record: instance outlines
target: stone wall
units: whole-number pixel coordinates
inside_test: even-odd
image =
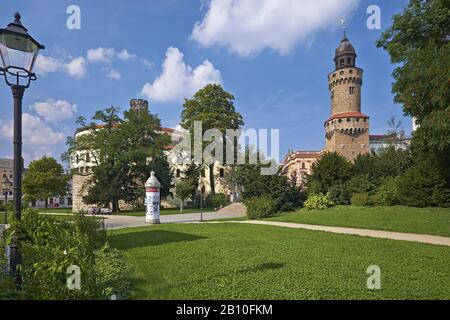
[[[330,94],[331,94],[331,115],[333,115],[345,112],[361,112],[361,90],[363,75],[363,70],[355,67],[350,68],[343,68],[330,73],[328,77]],[[354,87],[352,95],[350,93],[350,87]]]

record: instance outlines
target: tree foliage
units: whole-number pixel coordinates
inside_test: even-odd
[[[26,201],[45,200],[45,206],[47,209],[47,199],[51,197],[65,196],[68,190],[68,177],[65,173],[63,167],[53,158],[44,156],[43,158],[31,162],[28,169],[25,173],[23,179],[23,190]]]
[[[247,147],[245,151],[245,164],[236,165],[232,173],[234,181],[243,188],[242,197],[245,203],[252,198],[266,196],[273,198],[273,204],[276,212],[282,212],[295,210],[296,208],[301,207],[305,199],[304,195],[292,180],[281,173],[281,167],[275,175],[261,175],[261,168],[267,166],[266,161],[261,153],[251,156],[250,155],[253,151]],[[258,160],[256,164],[249,163],[250,157],[254,157]]]
[[[89,171],[76,169],[76,174],[86,175],[88,179],[82,189],[87,192],[83,199],[84,203],[106,206],[112,205],[113,212],[117,212],[119,208],[119,200],[136,204],[144,198],[144,185],[149,176],[151,171],[155,171],[157,177],[162,184],[161,193],[162,197],[168,195],[171,185],[171,174],[169,165],[163,151],[170,143],[170,138],[165,134],[159,133],[160,121],[158,117],[152,114],[146,109],[125,111],[124,118],[120,118],[119,109],[115,107],[110,107],[103,110],[97,111],[92,118],[93,122],[87,125],[85,120],[80,118],[78,122],[81,126],[78,131],[88,130],[89,132],[67,140],[69,149],[65,156],[71,155],[73,162],[76,155],[84,160],[88,159],[94,164]]]
[[[183,210],[185,200],[192,196],[195,192],[194,186],[192,182],[188,179],[181,179],[176,185],[176,194],[177,196],[181,201],[180,211],[182,212]]]
[[[225,147],[226,139],[226,130],[231,129],[236,130],[241,128],[244,124],[243,119],[240,113],[236,112],[234,104],[234,96],[223,89],[221,85],[215,84],[209,84],[201,89],[194,95],[192,99],[186,99],[183,106],[183,110],[181,116],[181,126],[190,132],[193,139],[194,135],[194,124],[197,120],[202,122],[202,136],[208,129],[218,129],[222,134],[222,142]],[[215,194],[214,164],[209,164],[211,193]],[[205,141],[202,146],[202,153],[210,143]],[[226,157],[226,149],[224,146],[224,160]]]
[[[308,192],[311,194],[317,194],[321,193],[326,194],[333,185],[347,182],[353,174],[353,167],[351,162],[344,157],[334,152],[327,152],[317,161],[312,164],[312,173],[307,178],[307,182]]]

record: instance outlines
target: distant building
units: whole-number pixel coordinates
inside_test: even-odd
[[[331,116],[324,122],[325,132],[325,148],[319,151],[289,151],[283,163],[283,173],[292,179],[296,180],[298,185],[304,185],[306,176],[312,172],[312,164],[316,161],[326,152],[336,152],[352,161],[360,154],[371,152],[377,153],[382,149],[393,145],[397,148],[406,148],[410,143],[410,139],[391,135],[369,135],[369,116],[361,112],[361,89],[363,82],[363,69],[356,66],[357,53],[345,33],[335,53],[334,62],[336,67],[328,76],[328,81],[331,100]]]
[[[0,191],[1,189],[0,198],[0,202],[3,203],[4,201],[4,193],[2,181],[6,178],[12,183],[13,183],[14,176],[13,169],[13,159],[0,159]],[[11,189],[8,193],[8,201],[13,200],[13,195],[12,186]]]
[[[47,199],[47,208],[72,208],[73,204],[72,186],[72,182],[71,179],[68,183],[68,191],[65,196],[57,196],[51,197]],[[33,201],[28,204],[32,208],[45,208],[45,200],[36,200],[38,201]]]

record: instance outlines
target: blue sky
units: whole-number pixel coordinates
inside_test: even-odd
[[[345,15],[347,22],[347,33],[358,53],[357,65],[365,70],[362,101],[362,111],[371,117],[370,128],[372,134],[386,133],[386,122],[392,116],[403,119],[401,106],[394,104],[391,92],[391,75],[393,68],[385,51],[375,47],[375,42],[390,23],[391,15],[400,12],[407,0],[371,0],[287,0],[278,2],[267,0],[139,0],[133,1],[111,0],[92,1],[82,0],[18,0],[12,1],[0,0],[0,26],[11,22],[15,10],[22,13],[22,21],[32,35],[46,46],[36,70],[39,77],[26,92],[24,99],[24,155],[26,162],[46,154],[58,158],[65,149],[65,137],[73,134],[76,117],[80,115],[90,118],[96,110],[112,105],[127,109],[130,98],[144,98],[149,100],[151,110],[159,115],[164,126],[175,127],[179,121],[183,97],[189,97],[194,90],[209,82],[219,82],[236,97],[235,106],[242,113],[247,128],[264,129],[279,128],[281,159],[288,150],[320,150],[324,145],[323,121],[329,116],[329,98],[327,75],[333,68],[333,55],[343,33],[338,20]],[[12,157],[11,121],[12,115],[12,100],[9,88],[0,84],[0,157]],[[381,10],[381,30],[369,30],[365,24],[369,15],[366,11],[369,5],[378,5]],[[81,10],[81,30],[69,30],[65,23],[69,16],[66,12],[69,5],[78,5]],[[411,119],[404,118],[402,126],[410,133]]]

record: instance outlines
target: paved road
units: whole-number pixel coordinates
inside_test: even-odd
[[[247,221],[238,221],[236,222],[263,225],[268,225],[281,227],[296,228],[312,230],[329,232],[333,233],[355,235],[396,240],[409,241],[439,245],[450,246],[450,237],[437,236],[431,235],[408,233],[375,230],[351,228],[340,227],[336,227],[313,225],[294,223],[270,221],[264,221],[251,220]]]
[[[105,220],[105,224],[108,229],[117,229],[131,227],[136,227],[148,225],[145,222],[145,217],[122,216],[116,215],[104,215]],[[171,223],[196,222],[200,221],[200,213],[190,213],[187,214],[162,215],[160,219],[162,224]],[[218,219],[234,219],[246,216],[242,214],[228,213],[203,213],[203,217],[204,221],[208,221]]]

